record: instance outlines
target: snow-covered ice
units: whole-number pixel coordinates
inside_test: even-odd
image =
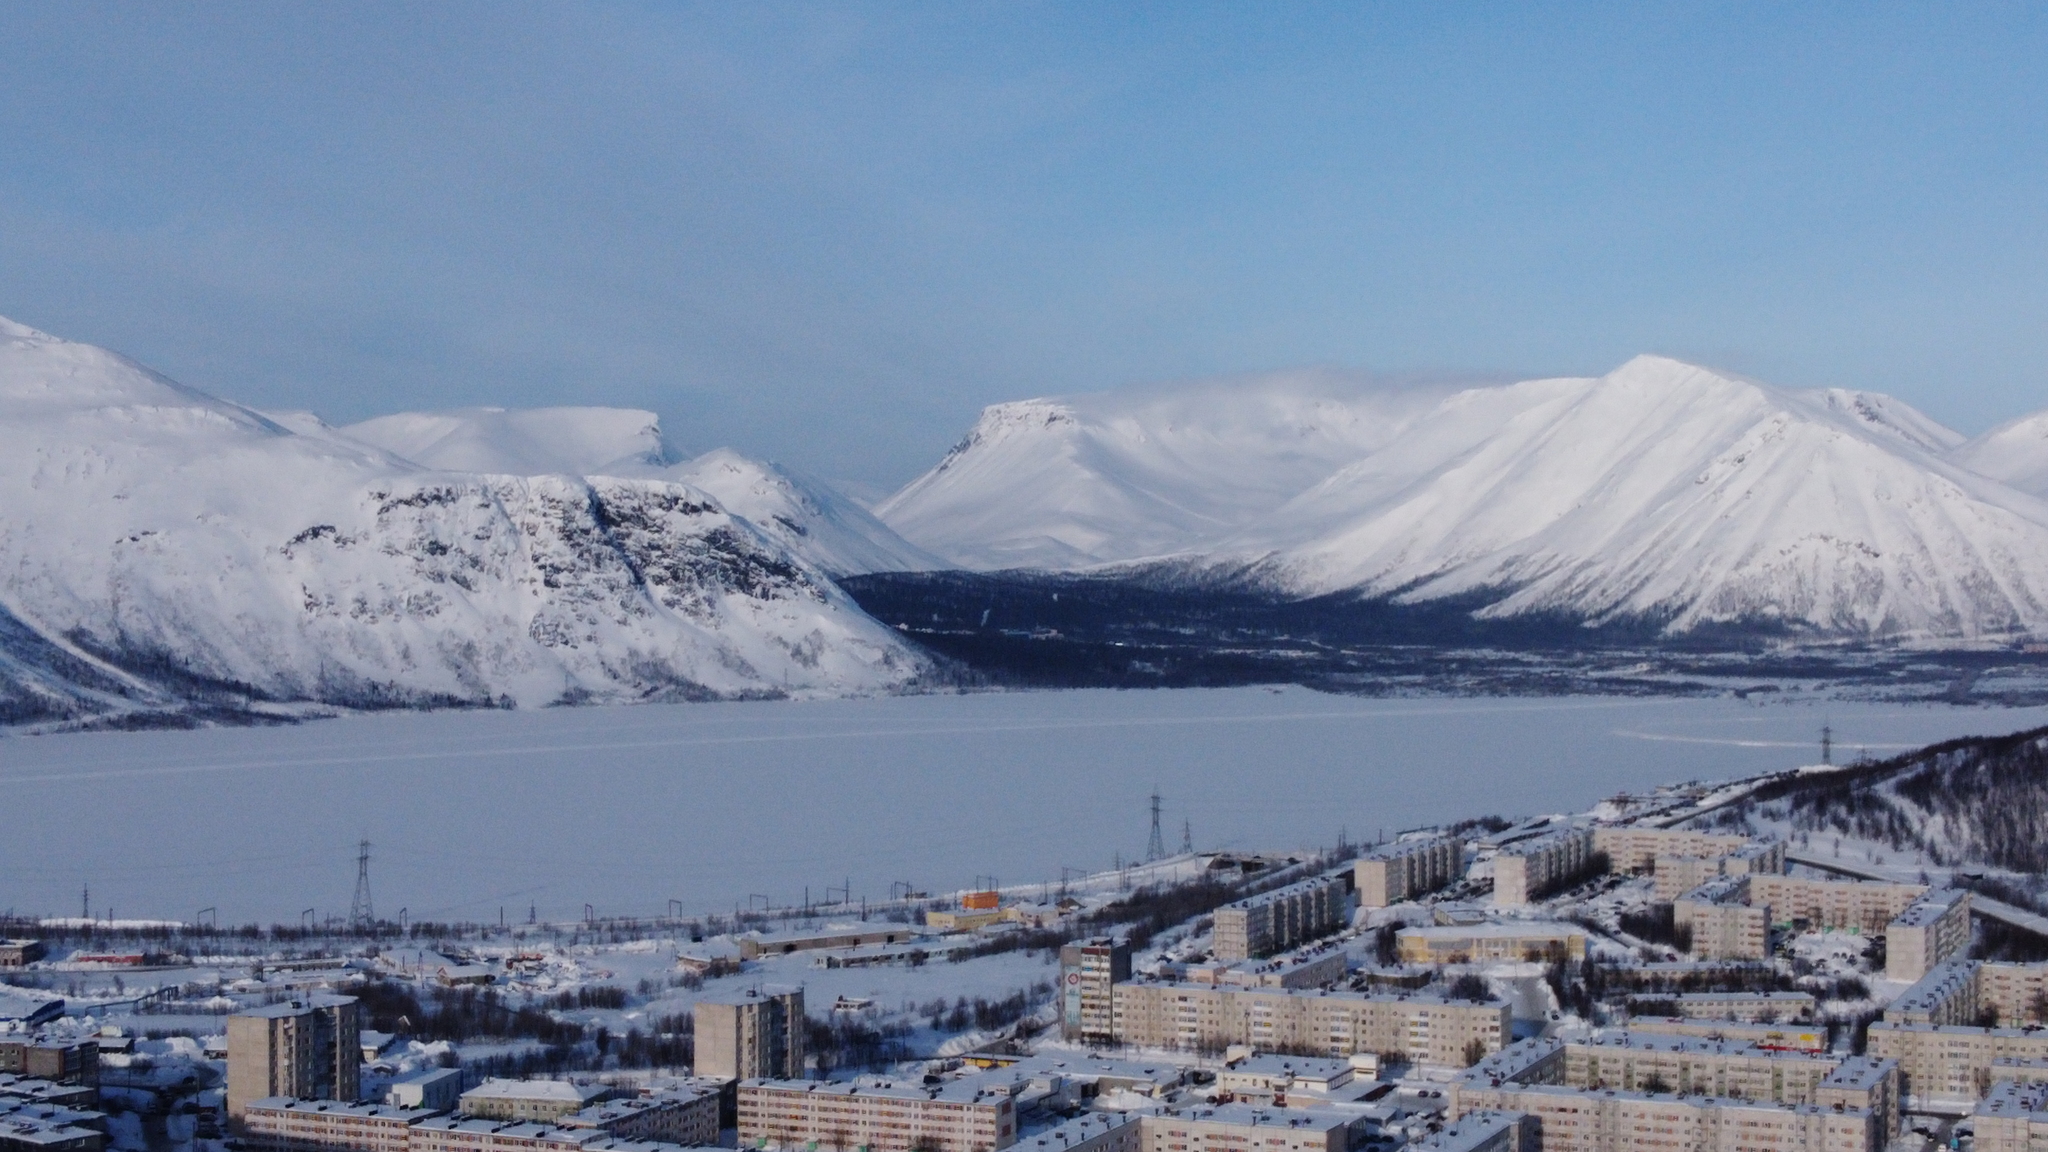
[[[1832,724],[1838,748],[1883,753],[1968,733],[2004,732],[2048,723],[2048,710],[1692,699],[1354,699],[1298,689],[1060,692],[361,716],[286,728],[78,734],[0,740],[0,795],[18,819],[0,845],[14,911],[69,915],[88,881],[97,907],[119,915],[188,918],[198,906],[217,906],[221,923],[297,919],[304,908],[342,912],[353,894],[355,840],[372,839],[374,892],[380,913],[429,918],[520,919],[531,905],[545,917],[580,919],[586,901],[601,914],[661,915],[675,898],[693,912],[729,911],[756,892],[788,905],[850,881],[854,896],[884,897],[896,880],[944,893],[991,874],[1007,886],[1058,880],[1063,866],[1099,869],[1144,850],[1151,788],[1163,792],[1169,850],[1188,819],[1197,847],[1293,850],[1479,814],[1582,810],[1618,790],[1790,768],[1815,760],[1821,724]]]

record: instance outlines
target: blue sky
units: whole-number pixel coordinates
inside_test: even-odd
[[[2013,5],[677,5],[3,5],[0,11],[0,315],[126,352],[191,384],[259,406],[310,408],[339,423],[402,408],[589,403],[653,407],[682,447],[731,446],[828,475],[893,486],[931,464],[989,401],[1321,363],[1385,372],[1596,373],[1651,350],[1797,385],[1890,391],[1968,433],[2048,403],[2048,8]]]

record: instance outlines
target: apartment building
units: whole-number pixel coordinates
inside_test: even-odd
[[[1325,943],[1287,955],[1261,960],[1189,965],[1184,976],[1189,982],[1250,987],[1305,989],[1328,987],[1344,980],[1349,971],[1349,956],[1334,943]]]
[[[1927,891],[1886,925],[1886,977],[1895,980],[1917,981],[1934,967],[1965,952],[1971,940],[1970,893],[1949,887]]]
[[[231,1015],[227,1022],[228,1059],[227,1110],[230,1119],[239,1119],[250,1101],[280,1097],[354,1103],[359,1095],[360,1046],[359,1003],[351,996],[313,995]]]
[[[97,1085],[99,1081],[99,1046],[94,1038],[70,1036],[59,1033],[25,1037],[15,1036],[0,1038],[0,1072],[69,1085]]]
[[[1756,906],[1769,906],[1776,924],[1802,919],[1823,930],[1852,930],[1870,934],[1884,934],[1886,926],[1929,890],[1925,885],[1856,881],[1826,880],[1778,875],[1757,875],[1749,879],[1749,901]]]
[[[1815,997],[1805,992],[1775,991],[1771,992],[1734,992],[1681,994],[1670,998],[1682,1017],[1699,1020],[1777,1023],[1810,1019],[1816,1007]]]
[[[2048,1061],[2048,1030],[1924,1024],[1882,1020],[1869,1025],[1867,1052],[1899,1063],[1903,1091],[1907,1098],[1924,1106],[1974,1101],[1986,1095],[1996,1080],[2018,1078],[2000,1068],[2032,1061]]]
[[[247,1102],[240,1121],[245,1142],[269,1152],[409,1152],[412,1125],[441,1113],[432,1110],[323,1100],[304,1100],[288,1097],[268,1097]]]
[[[637,1096],[601,1102],[560,1117],[556,1124],[565,1129],[592,1129],[622,1139],[690,1146],[713,1146],[719,1142],[721,1094],[716,1082],[700,1082],[669,1087]]]
[[[1218,1052],[1238,1043],[1263,1051],[1302,1052],[1342,1057],[1363,1053],[1395,1053],[1403,1059],[1440,1066],[1463,1067],[1471,1061],[1468,1052],[1496,1052],[1511,1035],[1510,1011],[1506,1003],[1457,1001],[1420,993],[1394,994],[1223,987],[1180,982],[1135,981],[1117,984],[1115,992],[1116,1041],[1135,1046]]]
[[[1787,1060],[1759,1078],[1755,1061],[1785,1054],[1728,1051],[1689,1068],[1664,1061],[1670,1052],[1645,1051],[1641,1043],[1615,1044],[1595,1053],[1593,1044],[1534,1038],[1515,1045],[1466,1071],[1451,1083],[1448,1114],[1456,1118],[1478,1110],[1525,1112],[1534,1120],[1545,1152],[1635,1152],[1641,1148],[1769,1150],[1773,1152],[1880,1152],[1897,1127],[1899,1073],[1894,1063],[1875,1059],[1803,1057],[1803,1065]],[[1634,1047],[1644,1062],[1627,1071],[1610,1066],[1610,1057]],[[1598,1078],[1614,1075],[1632,1076],[1637,1088]],[[1690,1089],[1672,1082],[1670,1095],[1663,1082],[1673,1076],[1686,1076]],[[1713,1095],[1715,1087],[1743,1091],[1743,1097]],[[1754,1093],[1768,1084],[1773,1094]]]
[[[1083,1112],[1078,1116],[1021,1141],[1015,1147],[1024,1152],[1144,1152],[1145,1133],[1138,1114],[1113,1112]]]
[[[693,1007],[696,1074],[721,1079],[794,1079],[803,1076],[806,1058],[805,1004],[802,988],[771,986],[707,995]]]
[[[1797,1051],[1775,1051],[1737,1042],[1622,1032],[1564,1045],[1563,1084],[1583,1088],[1611,1088],[1642,1092],[1667,1092],[1768,1101],[1780,1104],[1815,1103],[1815,1089],[1841,1065],[1838,1059]]]
[[[19,1110],[0,1109],[0,1152],[103,1152],[107,1144],[107,1134],[84,1123],[44,1114],[42,1109],[32,1108]]]
[[[1976,961],[1961,960],[1948,962],[1934,967],[1892,1002],[1884,1011],[1883,1018],[1892,1022],[1937,1025],[1973,1025],[1978,1022],[1981,1009],[1981,976],[1985,965]]]
[[[1977,969],[1979,975],[1978,992],[1982,1006],[1996,1011],[2000,1023],[2009,1026],[2048,1023],[2048,964],[2026,964],[1999,962],[1983,962]]]
[[[1063,945],[1060,952],[1062,1036],[1067,1039],[1096,1043],[1114,1042],[1113,988],[1131,977],[1131,952],[1128,941],[1107,937],[1098,937]]]
[[[1696,1018],[1641,1016],[1632,1015],[1627,1022],[1628,1031],[1635,1034],[1688,1036],[1786,1050],[1821,1052],[1826,1050],[1828,1037],[1825,1026],[1816,1024],[1782,1023],[1771,1024]]]
[[[592,1081],[489,1078],[474,1088],[462,1093],[459,1098],[460,1111],[470,1117],[510,1121],[551,1122],[611,1097],[615,1093],[609,1086]]]
[[[1653,886],[1654,899],[1659,902],[1673,902],[1699,887],[1722,877],[1722,857],[1658,856],[1654,863]]]
[[[567,1129],[540,1123],[455,1116],[434,1116],[413,1123],[406,1152],[680,1152],[677,1145],[619,1138],[595,1129]]]
[[[1264,1152],[1348,1152],[1351,1115],[1312,1109],[1270,1109],[1237,1103],[1172,1109],[1140,1120],[1145,1136],[1145,1152],[1246,1152],[1251,1148]]]
[[[1368,908],[1385,907],[1436,891],[1464,877],[1464,842],[1457,836],[1431,836],[1399,841],[1372,848],[1354,863],[1354,882],[1360,907]]]
[[[929,1085],[880,1080],[853,1083],[754,1079],[742,1081],[738,1091],[738,1135],[743,1145],[824,1148],[881,1152],[992,1152],[1015,1143],[1017,1129],[1014,1099],[1009,1085],[984,1076]]]
[[[1442,1130],[1407,1144],[1408,1152],[1520,1152],[1525,1147],[1534,1145],[1534,1122],[1523,1113],[1480,1111],[1471,1112],[1450,1121]]]
[[[1738,959],[1763,959],[1769,957],[1771,908],[1756,901],[1752,887],[1760,877],[1720,877],[1688,893],[1673,903],[1674,925],[1688,940],[1688,953],[1697,960]]]
[[[1349,917],[1349,894],[1345,876],[1320,876],[1226,905],[1215,912],[1212,952],[1217,959],[1231,961],[1264,957],[1302,945],[1345,926]]]
[[[1979,1024],[1987,1011],[2001,1025],[2009,1027],[2048,1023],[2048,965],[1966,960],[1950,960],[1935,966],[1884,1010],[1884,1019],[1893,1022],[1959,1026]]]
[[[1587,940],[1583,930],[1568,924],[1512,920],[1464,926],[1443,926],[1400,929],[1396,934],[1397,958],[1404,964],[1436,964],[1530,960],[1561,956],[1574,960],[1585,959]]]
[[[1651,870],[1659,857],[1668,856],[1718,860],[1752,846],[1751,838],[1745,835],[1716,833],[1687,829],[1672,829],[1641,827],[1600,827],[1592,830],[1592,850],[1607,855],[1614,871],[1642,872]]]
[[[1501,848],[1493,860],[1494,876],[1493,905],[1507,907],[1525,905],[1585,872],[1592,865],[1594,833],[1591,829],[1568,829]]]
[[[2048,1145],[2048,1084],[2004,1080],[1994,1084],[1973,1110],[1974,1146],[1977,1152],[2031,1152]]]

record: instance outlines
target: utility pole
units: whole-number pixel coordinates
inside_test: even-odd
[[[1151,862],[1161,859],[1166,855],[1161,825],[1161,796],[1155,785],[1150,797],[1150,813],[1151,819],[1146,861]]]
[[[366,838],[359,842],[358,875],[350,912],[349,920],[351,928],[362,929],[370,927],[374,921],[369,875],[370,843]]]

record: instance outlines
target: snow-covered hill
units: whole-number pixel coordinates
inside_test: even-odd
[[[823,483],[722,448],[678,463],[653,412],[631,409],[577,407],[511,411],[493,408],[393,414],[338,429],[314,428],[318,421],[304,416],[274,416],[313,435],[336,435],[379,448],[426,468],[524,476],[556,474],[654,479],[686,484],[713,497],[727,512],[743,518],[773,542],[832,576],[945,567],[943,562],[906,541],[863,508]]]
[[[995,406],[946,460],[877,509],[908,539],[965,565],[1069,568],[1151,558],[1198,575],[1252,581],[1293,597],[1348,591],[1418,600],[1477,594],[1489,616],[1551,611],[1595,622],[1648,619],[1678,633],[1711,624],[1778,625],[1823,635],[1969,638],[2048,629],[2048,504],[1947,460],[1961,438],[1895,399],[1844,390],[1793,392],[1656,357],[1639,357],[1604,377],[1541,380],[1434,395],[1392,389],[1339,398],[1286,378],[1267,382],[1254,405],[1214,406],[1206,389],[1141,407],[1093,397]]]
[[[1258,378],[1206,382],[1175,389],[1021,401],[991,406],[937,467],[875,506],[875,514],[907,539],[961,567],[1068,569],[1202,549],[1222,541],[1339,469],[1387,444],[1446,391],[1439,388],[1377,386],[1369,379],[1330,372],[1298,372]]]
[[[822,571],[788,552],[701,490],[660,478],[485,474],[428,469],[297,415],[274,419],[178,385],[120,356],[0,320],[0,717],[13,720],[205,701],[322,701],[350,704],[549,702],[877,691],[903,686],[927,670],[924,660],[847,599]]]
[[[2048,411],[2029,414],[2003,424],[1952,450],[1948,457],[1956,464],[2034,495],[2048,497]]]

